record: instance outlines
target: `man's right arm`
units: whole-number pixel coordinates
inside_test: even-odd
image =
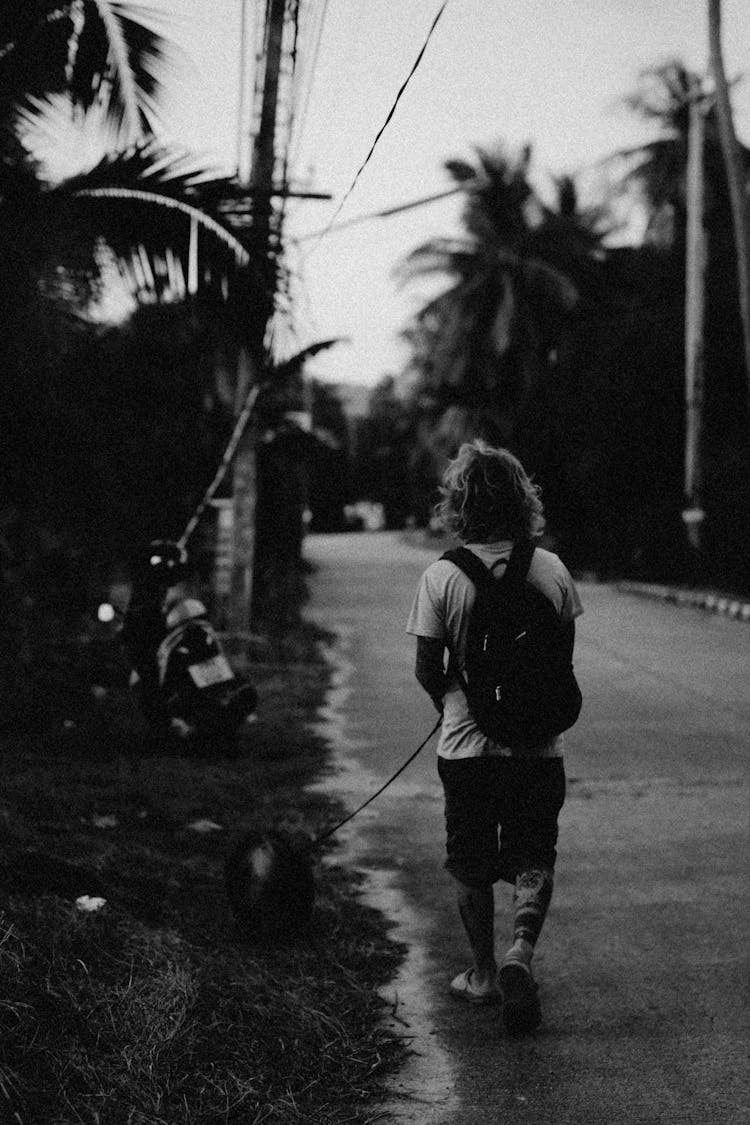
[[[443,664],[444,644],[442,640],[428,637],[418,636],[416,656],[415,675],[419,683],[431,698],[437,710],[443,712],[443,697],[447,689],[448,683]]]

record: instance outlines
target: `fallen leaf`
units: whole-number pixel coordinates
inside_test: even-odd
[[[92,823],[95,827],[103,829],[116,827],[118,823],[117,817],[108,813],[107,815],[94,815],[92,818]]]
[[[94,912],[99,910],[106,905],[107,900],[102,897],[83,895],[76,899],[75,905],[78,910],[84,912]]]

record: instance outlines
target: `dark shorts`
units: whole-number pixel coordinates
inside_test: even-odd
[[[468,887],[483,887],[502,879],[512,883],[519,872],[535,867],[554,869],[558,834],[558,816],[565,799],[565,772],[562,758],[528,759],[501,757],[438,759],[438,772],[444,787],[447,840],[446,870]]]

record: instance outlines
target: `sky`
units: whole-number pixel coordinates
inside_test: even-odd
[[[589,169],[605,156],[641,143],[654,134],[622,103],[643,69],[675,57],[702,73],[708,60],[706,0],[449,0],[420,65],[401,98],[393,118],[338,217],[337,223],[450,188],[445,160],[470,157],[474,147],[503,143],[511,153],[530,141],[538,178]],[[321,41],[301,131],[295,140],[292,175],[333,196],[332,201],[298,201],[289,207],[287,235],[304,241],[290,244],[290,263],[301,279],[296,314],[300,348],[320,338],[347,337],[349,341],[318,355],[310,367],[321,380],[372,384],[401,370],[407,353],[398,338],[421,291],[397,287],[392,271],[408,252],[432,236],[459,234],[459,201],[451,199],[305,241],[305,236],[327,227],[370,148],[422,46],[443,0],[300,0],[309,20],[326,9]],[[164,103],[167,134],[224,168],[235,168],[238,121],[240,0],[149,0],[170,18],[164,31],[179,45],[182,56]],[[746,0],[723,0],[723,44],[727,73],[742,79],[750,66],[750,3]],[[734,88],[735,125],[740,138],[750,144],[750,74]]]

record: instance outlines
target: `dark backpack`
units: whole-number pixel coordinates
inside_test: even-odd
[[[480,730],[495,743],[514,748],[528,748],[541,744],[573,726],[581,711],[582,697],[572,667],[569,634],[551,601],[526,579],[535,547],[525,540],[515,545],[503,574],[499,579],[467,548],[454,549],[441,556],[459,567],[475,585],[476,594],[468,625],[464,676],[457,667],[453,653],[448,670],[454,673],[466,695],[470,712]]]

